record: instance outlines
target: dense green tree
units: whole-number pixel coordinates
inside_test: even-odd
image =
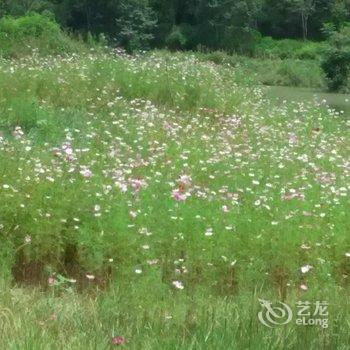
[[[331,16],[331,20],[338,29],[344,24],[349,17],[350,3],[350,1],[338,0],[333,0],[330,7]]]
[[[116,18],[117,28],[116,38],[119,43],[124,46],[130,51],[137,49],[145,49],[149,48],[151,42],[154,37],[154,33],[157,23],[156,14],[150,6],[147,0],[121,0],[117,7],[118,18]]]
[[[40,12],[46,9],[53,9],[53,2],[48,0],[0,0],[0,14],[3,15],[9,14],[12,15],[24,15],[25,13],[33,11]]]
[[[167,46],[174,49],[194,49],[200,46],[212,49],[238,50],[251,51],[258,35],[271,36],[275,38],[294,38],[323,39],[322,27],[334,25],[339,30],[350,18],[350,0],[128,0],[0,0],[0,16],[9,15],[22,15],[31,11],[40,12],[49,11],[53,13],[60,24],[75,31],[97,34],[105,33],[110,40],[125,46],[130,49],[139,48],[146,48],[152,45],[160,47]]]
[[[329,89],[332,91],[338,91],[347,89],[349,85],[350,75],[350,26],[343,26],[339,31],[335,31],[331,33],[329,39],[330,47],[325,55],[324,62],[323,60],[322,67],[326,74],[328,81]]]
[[[303,39],[306,40],[308,36],[309,23],[309,19],[311,15],[315,13],[316,9],[316,0],[289,0],[289,3],[292,11],[297,13],[300,15],[301,21],[302,31],[303,35]]]

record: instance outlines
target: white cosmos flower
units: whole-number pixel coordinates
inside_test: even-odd
[[[172,284],[176,289],[180,289],[180,290],[184,289],[184,286],[182,282],[177,280],[175,281],[173,281]]]
[[[205,233],[205,236],[212,236],[213,235],[213,231],[212,228],[208,228]]]
[[[310,265],[305,265],[301,267],[301,272],[304,274],[310,271],[313,267]]]

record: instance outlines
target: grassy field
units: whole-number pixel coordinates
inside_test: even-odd
[[[0,62],[0,295],[0,349],[110,349],[118,346],[129,349],[349,349],[350,274],[349,195],[349,120],[323,102],[303,101],[276,103],[265,96],[265,92],[250,75],[243,73],[240,66],[218,65],[197,55],[160,52],[136,56],[91,51],[91,54],[41,57],[36,55]],[[287,324],[269,328],[259,322],[258,315],[261,310],[259,299],[285,302],[295,311],[297,301],[328,303],[328,327],[296,325],[295,318]]]
[[[237,77],[242,76],[243,80],[250,79],[252,83],[260,85],[273,86],[295,87],[322,90],[326,90],[326,79],[320,63],[320,59],[308,59],[286,58],[282,59],[277,57],[272,58],[264,57],[257,58],[238,55],[230,55],[220,51],[209,53],[196,53],[196,56],[202,61],[208,61],[220,65],[225,65],[236,69]]]
[[[266,97],[279,102],[283,104],[283,101],[303,102],[307,101],[326,104],[331,108],[341,113],[343,117],[349,119],[350,117],[350,94],[332,93],[322,91],[314,89],[292,87],[280,86],[270,86],[265,89]]]

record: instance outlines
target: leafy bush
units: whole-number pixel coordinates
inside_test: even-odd
[[[226,31],[221,44],[221,48],[231,53],[245,54],[250,56],[254,54],[256,45],[261,39],[261,34],[256,30],[249,28],[241,28],[233,26]]]
[[[279,58],[284,59],[288,58],[309,59],[317,59],[321,56],[323,51],[327,48],[327,44],[323,42],[300,41],[291,39],[276,40],[270,37],[264,37],[256,44],[255,55],[258,56],[273,58]]]
[[[183,26],[179,25],[181,26],[174,26],[169,34],[166,39],[166,44],[169,49],[173,50],[177,50],[184,49],[186,48],[189,41],[189,38],[191,30],[188,26]]]
[[[241,81],[246,82],[248,78],[252,82],[256,84],[260,84],[272,86],[290,86],[312,88],[325,88],[325,79],[324,74],[317,60],[282,59],[254,58],[250,58],[245,56],[235,55],[230,55],[223,51],[216,51],[209,53],[197,53],[197,57],[201,60],[206,61],[210,61],[220,65],[229,65],[236,68],[236,77]]]
[[[350,75],[350,25],[342,28],[339,32],[333,32],[330,36],[329,41],[330,43],[330,47],[326,53],[324,59],[322,63],[322,67],[325,72],[328,82],[328,86],[331,91],[348,91],[350,87],[349,85]]]
[[[289,59],[281,61],[276,70],[275,80],[273,85],[293,86],[298,87],[315,87],[315,88],[323,86],[323,81],[322,72],[318,65],[313,65],[312,62],[292,60]]]
[[[74,51],[79,44],[70,39],[66,34],[62,32],[58,24],[49,16],[42,15],[35,13],[31,13],[25,16],[16,18],[12,17],[5,17],[0,19],[0,56],[7,57],[15,57],[31,53],[34,49],[43,54],[48,54],[70,52]]]
[[[228,64],[232,66],[234,66],[238,63],[239,59],[237,55],[230,55],[224,51],[213,51],[213,52],[197,54],[200,59],[205,61],[209,61],[219,65],[220,64]]]
[[[295,87],[318,88],[324,88],[324,79],[323,72],[316,60],[307,60],[287,59],[283,60],[279,59],[268,60],[252,59],[243,63],[243,67],[245,70],[247,75],[255,74],[256,78],[261,84],[271,86],[288,86]]]

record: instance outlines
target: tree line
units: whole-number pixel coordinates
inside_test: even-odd
[[[195,49],[199,47],[213,49],[221,49],[229,51],[246,51],[262,36],[270,36],[274,38],[287,38],[321,40],[326,30],[330,28],[339,28],[346,22],[350,20],[350,0],[0,0],[0,17],[8,15],[19,16],[32,11],[44,13],[51,15],[63,26],[77,32],[85,33],[89,32],[95,35],[106,34],[108,38],[129,49],[145,49],[151,47],[166,47],[174,49]]]

